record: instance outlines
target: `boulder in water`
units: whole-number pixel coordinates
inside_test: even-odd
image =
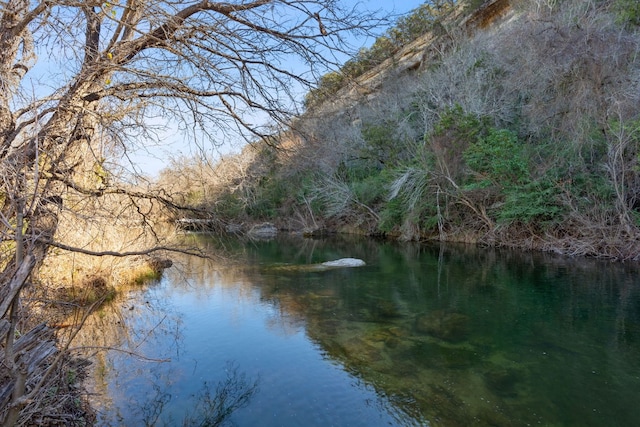
[[[327,267],[358,267],[366,265],[366,264],[363,260],[354,258],[343,258],[331,261],[324,262],[320,265]]]

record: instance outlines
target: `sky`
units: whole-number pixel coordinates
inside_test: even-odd
[[[137,171],[151,178],[156,177],[161,170],[169,166],[169,159],[184,156],[189,157],[201,154],[205,144],[196,145],[185,144],[184,137],[174,132],[168,132],[161,136],[161,144],[129,152],[129,157],[136,166]],[[340,0],[348,6],[356,6],[365,10],[379,11],[400,16],[409,12],[424,4],[426,0]],[[242,144],[212,148],[206,153],[215,160],[221,156],[241,151]],[[354,45],[370,46],[375,40],[354,40]]]

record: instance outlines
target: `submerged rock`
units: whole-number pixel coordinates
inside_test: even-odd
[[[451,344],[443,341],[414,341],[407,354],[407,358],[414,361],[418,366],[430,369],[440,369],[453,370],[468,369],[476,365],[481,361],[481,357],[473,347],[466,345]]]
[[[415,323],[416,330],[421,333],[425,333],[448,342],[459,342],[465,340],[468,336],[470,332],[470,321],[469,317],[463,314],[443,310],[439,310],[431,313],[418,316]]]
[[[506,397],[514,397],[518,395],[517,388],[518,384],[522,382],[524,377],[524,372],[520,369],[513,367],[493,366],[483,373],[485,383],[489,389],[499,396]]]
[[[300,265],[284,264],[275,264],[269,267],[269,269],[284,272],[298,272],[305,271],[318,272],[338,268],[360,267],[367,264],[362,260],[353,258],[343,258],[337,260],[314,264],[304,264]]]

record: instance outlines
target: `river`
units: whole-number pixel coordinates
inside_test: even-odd
[[[219,257],[213,260],[181,256],[158,283],[131,290],[92,316],[80,344],[113,348],[95,355],[93,386],[99,426],[151,426],[213,425],[262,426],[634,426],[640,421],[640,283],[639,266],[470,246],[406,244],[345,237],[315,240],[286,235],[270,241],[218,241],[211,237],[192,236],[200,246]],[[364,259],[365,267],[312,270],[309,265],[346,257]]]

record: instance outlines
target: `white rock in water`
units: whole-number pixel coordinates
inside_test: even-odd
[[[325,262],[320,265],[328,267],[357,267],[367,265],[363,260],[354,258],[344,258],[336,260]]]

